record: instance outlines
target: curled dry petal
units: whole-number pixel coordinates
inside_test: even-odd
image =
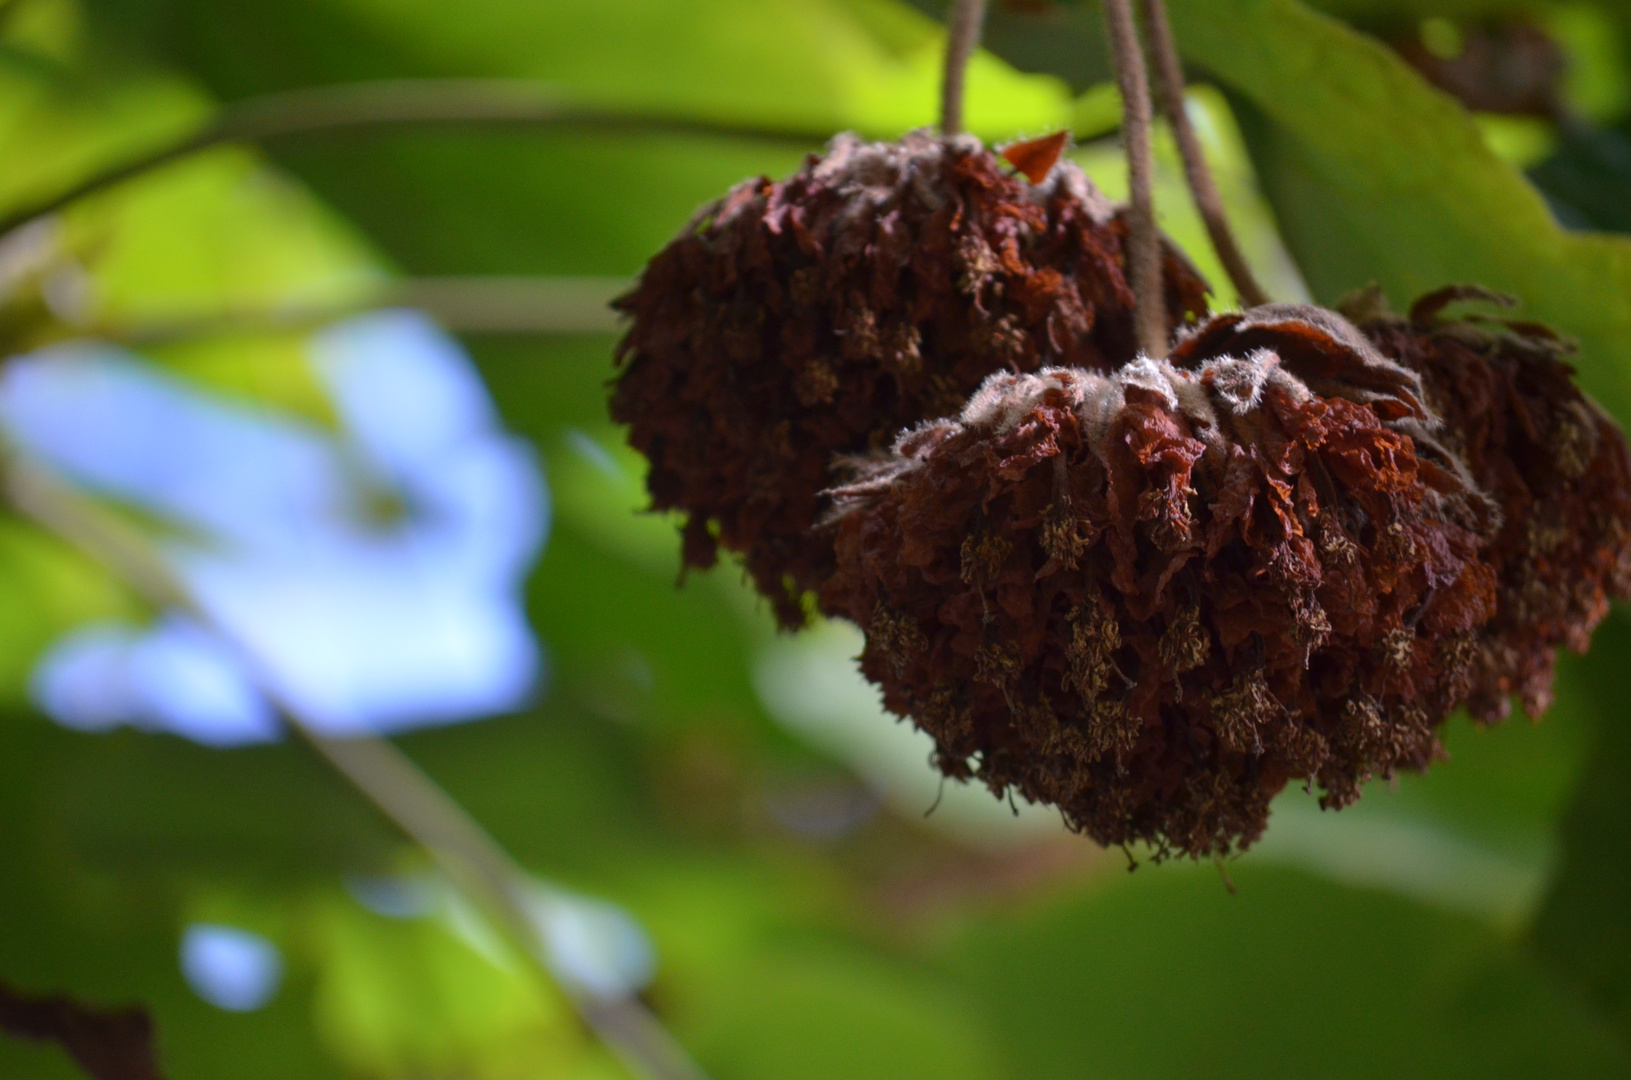
[[[941,139],[914,133],[898,143],[878,144],[843,135],[786,181],[749,180],[708,206],[647,267],[637,288],[616,304],[631,317],[611,406],[613,418],[630,424],[630,442],[652,462],[647,482],[655,508],[685,511],[683,555],[686,566],[709,567],[721,544],[744,555],[748,570],[786,627],[803,623],[802,594],[819,586],[834,565],[830,543],[811,535],[834,456],[880,450],[906,425],[954,413],[987,375],[1059,364],[1109,371],[1133,356],[1132,301],[1122,268],[1125,225],[1074,164],[1062,161],[1039,184],[1027,184],[970,136]],[[1203,312],[1205,284],[1174,250],[1168,250],[1168,311]]]

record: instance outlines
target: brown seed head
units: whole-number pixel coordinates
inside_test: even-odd
[[[976,140],[913,134],[898,143],[867,143],[845,134],[786,181],[748,180],[705,209],[646,268],[638,288],[616,303],[633,321],[617,355],[623,368],[610,402],[613,418],[630,425],[630,442],[652,462],[647,482],[655,508],[686,511],[683,554],[686,566],[712,566],[719,543],[744,555],[749,572],[785,627],[803,623],[802,593],[818,587],[833,567],[830,543],[810,537],[834,456],[883,449],[904,426],[954,413],[988,374],[1059,364],[1107,371],[1133,356],[1132,298],[1121,267],[1125,224],[1075,165],[1063,161],[1035,186],[1016,177]],[[1168,311],[1195,314],[1204,311],[1205,284],[1175,251],[1168,250]]]
[[[820,594],[827,612],[851,617],[869,632],[862,670],[883,688],[886,704],[936,737],[942,770],[1059,806],[1069,824],[1105,844],[1141,840],[1195,856],[1244,848],[1263,831],[1270,799],[1294,776],[1322,785],[1328,806],[1350,803],[1367,777],[1426,766],[1439,751],[1433,731],[1466,685],[1442,661],[1495,613],[1494,574],[1478,555],[1496,526],[1488,501],[1431,439],[1436,425],[1413,373],[1377,354],[1350,325],[1327,311],[1282,308],[1214,318],[1183,341],[1168,362],[1140,359],[1110,374],[1063,368],[989,377],[957,419],[920,424],[835,493],[836,571]]]

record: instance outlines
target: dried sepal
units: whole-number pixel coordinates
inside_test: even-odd
[[[1075,165],[1062,161],[1034,186],[1016,177],[976,140],[913,134],[898,143],[868,143],[844,134],[786,181],[748,180],[702,211],[645,269],[638,288],[617,302],[632,322],[617,354],[622,368],[610,403],[613,417],[630,425],[630,442],[652,462],[647,483],[655,508],[685,511],[683,561],[694,568],[713,564],[719,544],[743,554],[749,572],[785,627],[803,623],[802,594],[820,585],[833,566],[830,544],[811,537],[834,456],[884,449],[899,430],[928,418],[954,414],[987,374],[1058,364],[1108,370],[1133,356],[1132,298],[1121,267],[1125,224]],[[1175,250],[1167,249],[1168,311],[1193,315],[1204,310],[1205,284]]]

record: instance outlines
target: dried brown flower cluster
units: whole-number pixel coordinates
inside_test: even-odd
[[[1468,707],[1474,716],[1487,722],[1505,718],[1514,694],[1531,717],[1538,717],[1551,703],[1556,648],[1562,644],[1582,653],[1612,599],[1631,599],[1631,460],[1620,428],[1573,384],[1567,345],[1544,327],[1526,323],[1442,319],[1443,306],[1460,299],[1502,300],[1478,289],[1452,288],[1424,296],[1403,319],[1377,309],[1374,297],[1357,297],[1353,309],[1365,333],[1388,355],[1421,376],[1430,406],[1444,418],[1447,443],[1502,510],[1503,524],[1486,555],[1498,575],[1498,611],[1480,635]]]
[[[1272,797],[1294,778],[1321,786],[1324,806],[1348,805],[1369,778],[1425,768],[1441,751],[1434,730],[1461,704],[1487,722],[1505,717],[1513,695],[1535,716],[1548,706],[1556,646],[1584,649],[1611,598],[1631,596],[1631,458],[1620,430],[1574,386],[1563,342],[1535,324],[1441,317],[1448,302],[1491,296],[1464,286],[1426,296],[1402,319],[1364,293],[1343,310],[1274,304],[1202,319],[1205,283],[1172,251],[1164,274],[1179,341],[1165,361],[1135,356],[1131,295],[1123,271],[1126,225],[1068,162],[1028,185],[972,139],[915,135],[888,145],[843,136],[786,182],[748,181],[700,213],[618,304],[632,316],[611,409],[652,463],[648,483],[656,508],[685,510],[685,563],[711,566],[720,544],[738,552],[785,627],[804,622],[804,594],[866,629],[863,672],[882,687],[887,706],[932,734],[944,773],[1060,807],[1068,823],[1102,843],[1151,842],[1157,853],[1226,854],[1261,835]],[[853,479],[829,490],[836,462]]]
[[[691,567],[711,566],[719,544],[743,554],[749,572],[785,627],[804,623],[803,594],[818,587],[833,568],[831,544],[812,537],[835,454],[884,449],[901,429],[925,419],[954,414],[985,377],[997,371],[1030,371],[1052,363],[1109,371],[1135,354],[1131,296],[1122,269],[1125,225],[1074,164],[1060,163],[1040,184],[1026,184],[971,137],[941,139],[918,133],[896,143],[867,143],[844,134],[787,181],[749,180],[706,208],[649,264],[637,288],[616,305],[632,317],[611,408],[651,463],[648,484],[655,508],[685,511],[683,560]],[[1173,249],[1167,258],[1168,310],[1180,317],[1204,312],[1204,283]]]
[[[1368,777],[1426,765],[1439,750],[1433,729],[1466,694],[1482,628],[1496,612],[1496,573],[1481,556],[1498,526],[1496,511],[1439,441],[1416,374],[1378,354],[1350,324],[1320,309],[1275,307],[1210,319],[1166,361],[1139,360],[1107,375],[1069,369],[991,377],[958,418],[920,425],[839,492],[834,521],[838,569],[822,592],[823,606],[868,630],[862,670],[883,687],[887,705],[935,736],[942,771],[1058,805],[1069,823],[1104,844],[1148,840],[1161,852],[1227,853],[1261,834],[1271,798],[1294,776],[1320,783],[1328,806],[1350,803]]]

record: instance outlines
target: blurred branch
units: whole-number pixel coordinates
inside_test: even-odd
[[[0,482],[6,501],[18,511],[103,564],[110,572],[154,606],[180,610],[208,628],[237,653],[260,689],[285,722],[436,861],[455,886],[496,921],[539,975],[562,989],[586,1024],[639,1076],[651,1080],[705,1080],[702,1072],[644,1004],[632,996],[603,997],[558,971],[540,925],[550,896],[453,798],[391,742],[379,737],[335,739],[320,732],[279,691],[254,654],[200,605],[144,534],[43,467],[23,458],[9,447],[0,447]]]
[[[388,303],[422,309],[451,330],[473,333],[526,334],[612,333],[621,329],[621,317],[609,307],[612,301],[633,287],[633,280],[620,278],[514,277],[419,277],[400,282],[388,294]]]
[[[1245,308],[1269,302],[1269,297],[1255,279],[1230,229],[1223,202],[1187,112],[1182,64],[1163,0],[1141,0],[1165,111],[1171,123],[1184,166],[1187,183],[1214,248]]]
[[[986,0],[956,0],[947,17],[947,39],[941,95],[941,132],[945,137],[959,134],[962,130],[962,112],[966,67],[979,42],[985,14]]]
[[[414,277],[385,283],[378,292],[335,303],[230,310],[193,319],[148,323],[91,325],[89,329],[98,335],[135,347],[234,335],[275,333],[313,328],[356,313],[393,307],[410,307],[424,312],[455,333],[509,335],[559,335],[615,333],[621,329],[620,317],[608,305],[634,284],[626,278],[495,276]]]
[[[225,143],[263,140],[299,134],[375,127],[486,124],[532,126],[605,133],[696,135],[760,140],[806,147],[823,145],[832,132],[764,125],[748,122],[698,120],[569,103],[542,84],[526,79],[392,79],[306,88],[243,100],[224,107],[209,126],[95,174],[62,192],[0,217],[0,236],[36,218],[172,162]]]

